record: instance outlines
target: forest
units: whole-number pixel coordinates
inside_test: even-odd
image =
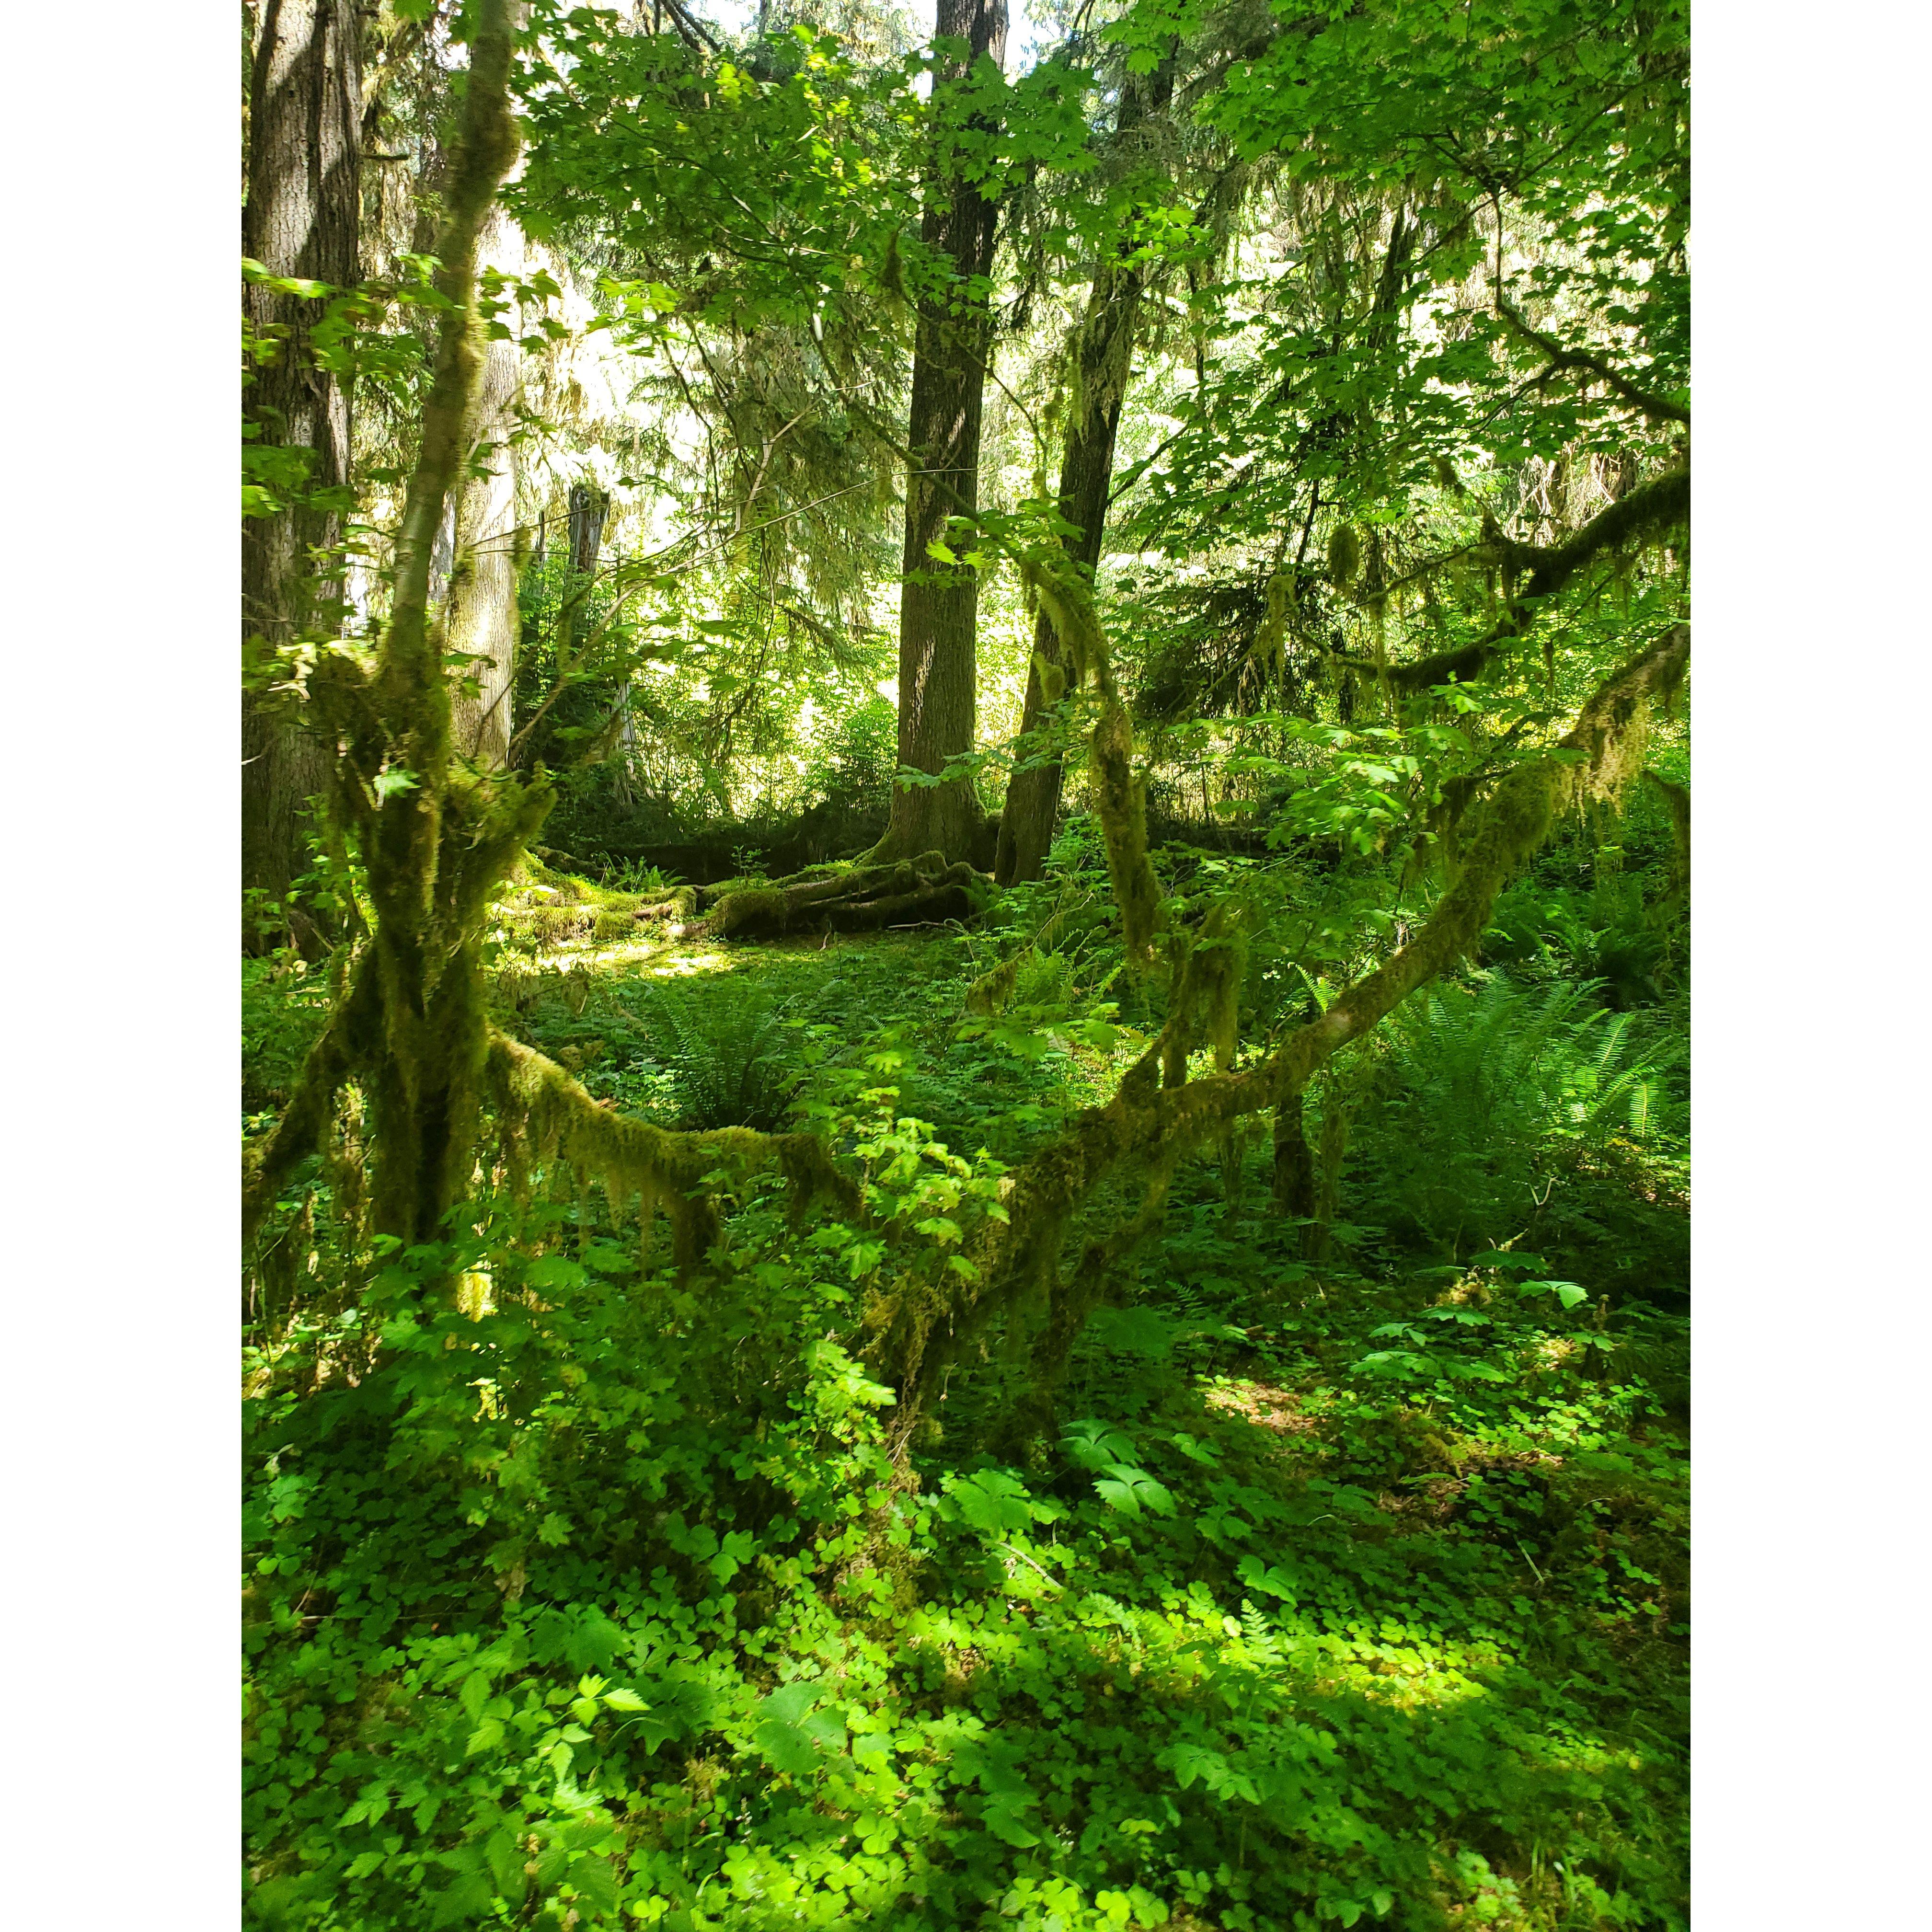
[[[242,1916],[290,1932],[496,1928],[1174,1932],[1680,1932],[1688,1925],[1690,40],[1682,0],[249,0],[242,21]]]

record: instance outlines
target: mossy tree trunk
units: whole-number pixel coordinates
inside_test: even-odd
[[[940,565],[928,554],[952,515],[972,515],[977,506],[982,398],[992,332],[987,290],[993,257],[998,206],[962,177],[956,153],[944,153],[928,184],[921,234],[925,247],[951,264],[946,286],[921,294],[918,304],[910,406],[898,664],[898,763],[937,776],[952,758],[974,749],[976,723],[976,573],[969,566]],[[974,856],[985,817],[970,778],[939,784],[896,788],[888,830],[871,856],[884,863],[937,850],[956,860]],[[968,41],[968,61],[940,68],[934,80],[935,113],[982,56],[1002,64],[1008,18],[1004,0],[939,0],[934,33]]]
[[[368,938],[347,963],[346,986],[287,1112],[257,1159],[247,1204],[257,1216],[278,1177],[315,1143],[343,1082],[353,1078],[368,1096],[378,1153],[369,1198],[373,1228],[411,1244],[432,1242],[469,1182],[488,1042],[479,956],[488,898],[548,808],[546,790],[507,778],[469,778],[452,769],[450,693],[429,606],[432,553],[446,503],[463,477],[483,345],[474,305],[478,234],[519,141],[507,98],[515,9],[505,0],[484,0],[471,44],[470,76],[437,246],[436,288],[451,304],[442,319],[417,456],[397,538],[392,612],[372,670],[337,652],[324,657],[312,682],[316,706],[342,749],[331,767],[331,808],[355,834],[364,861],[373,917]]]
[[[1148,270],[1109,259],[1097,266],[1072,351],[1074,382],[1057,499],[1058,512],[1076,530],[1063,540],[1068,562],[1090,577],[1101,556],[1116,441]],[[994,876],[1003,886],[1041,877],[1060,799],[1064,773],[1061,758],[1036,754],[1023,759],[1010,779],[1000,820]],[[1039,729],[1066,688],[1058,629],[1044,608],[1038,614],[1020,728],[1023,742]],[[1149,116],[1164,112],[1172,101],[1174,64],[1171,56],[1146,80],[1130,74],[1124,86],[1118,133],[1128,139]]]
[[[563,1070],[491,1027],[486,1011],[480,946],[490,902],[540,825],[552,797],[546,779],[482,769],[452,754],[451,695],[440,629],[430,621],[432,555],[447,502],[463,478],[484,347],[475,302],[478,233],[519,143],[508,93],[514,35],[524,8],[509,0],[480,0],[436,258],[436,287],[446,298],[395,555],[392,612],[371,668],[343,651],[324,653],[312,681],[316,705],[339,748],[331,768],[330,808],[362,853],[372,914],[367,933],[344,952],[340,992],[280,1120],[245,1158],[244,1238],[252,1235],[301,1161],[326,1148],[344,1088],[358,1086],[368,1104],[374,1158],[367,1194],[370,1230],[416,1246],[440,1240],[449,1210],[467,1195],[489,1108],[496,1140],[514,1173],[560,1159],[603,1182],[614,1214],[640,1201],[646,1232],[658,1208],[671,1219],[678,1260],[688,1266],[703,1256],[718,1226],[709,1188],[721,1171],[776,1162],[803,1202],[826,1193],[849,1214],[860,1211],[856,1193],[810,1136],[670,1132],[603,1109]]]
[[[345,286],[359,279],[362,20],[350,0],[272,0],[262,10],[252,68],[243,252],[275,275]],[[313,363],[308,338],[325,305],[254,284],[244,285],[244,310],[258,336],[280,340],[278,352],[256,370],[244,410],[260,445],[303,452],[308,470],[301,494],[341,488],[350,479],[350,398],[344,386]],[[280,905],[304,864],[302,815],[308,800],[327,788],[329,757],[288,698],[244,692],[242,716],[242,886]],[[341,586],[332,574],[317,578],[310,557],[340,543],[340,516],[335,508],[302,503],[274,515],[243,520],[243,637],[278,648],[307,634],[337,634]],[[244,920],[244,944],[257,949],[280,938],[279,921]],[[299,923],[294,935],[308,953],[319,951],[321,934]]]

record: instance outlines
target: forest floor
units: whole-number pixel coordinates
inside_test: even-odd
[[[465,1258],[494,1280],[494,1300],[447,1319],[393,1371],[359,1376],[341,1298],[253,1328],[249,1563],[250,1910],[265,1923],[325,1928],[484,1924],[1108,1928],[1681,1928],[1685,1921],[1688,1445],[1681,1403],[1685,1320],[1671,1305],[1529,1281],[1512,1256],[1447,1263],[1345,1222],[1321,1263],[1268,1204],[1269,1146],[1263,1135],[1182,1174],[1162,1236],[1087,1326],[1057,1400],[1058,1443],[1013,1461],[1000,1429],[1028,1375],[1024,1354],[962,1360],[904,1481],[880,1447],[886,1394],[865,1372],[868,1253],[853,1234],[790,1230],[776,1197],[748,1198],[729,1228],[730,1266],[697,1291],[649,1270],[590,1202],[530,1210],[552,1250],[521,1275],[486,1229]],[[1049,974],[1012,1018],[968,1023],[964,990],[994,958],[988,941],[952,932],[738,945],[687,943],[639,934],[505,951],[496,967],[500,1017],[618,1106],[681,1124],[817,1123],[873,1167],[1010,1165],[1070,1109],[1102,1096],[1142,1034]],[[250,968],[246,1084],[254,1110],[275,1106],[321,1007],[302,980]]]

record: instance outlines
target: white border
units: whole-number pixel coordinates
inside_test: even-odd
[[[8,1451],[5,1610],[10,1922],[212,1928],[238,1919],[236,1032],[238,878],[236,394],[240,45],[237,9],[108,4],[10,10],[0,164],[8,199],[7,548],[4,948],[5,1324],[0,1394]]]
[[[1924,1636],[1926,15],[1900,2],[1800,10],[1787,0],[1700,0],[1697,13],[1697,1899],[1704,1932],[1919,1923]],[[235,334],[239,32],[228,10],[25,9],[9,20],[7,1322],[0,1377],[9,1455],[10,1898],[18,1922],[199,1928],[236,1917]]]
[[[1695,753],[1696,1539],[1694,1895],[1703,1932],[1923,1924],[1932,1914],[1918,1856],[1925,1830],[1924,1388],[1928,1333],[1923,1085],[1927,1073],[1925,753],[1928,644],[1922,574],[1928,522],[1922,333],[1927,14],[1898,0],[1819,11],[1780,0],[1700,0],[1695,12],[1696,345],[1699,422]]]

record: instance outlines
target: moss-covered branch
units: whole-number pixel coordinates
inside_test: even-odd
[[[352,1073],[357,1060],[356,1035],[366,1033],[377,1018],[374,984],[362,961],[352,964],[346,990],[305,1057],[292,1094],[274,1128],[244,1155],[243,1237],[244,1245],[251,1241],[282,1186],[303,1160],[321,1150],[338,1093]]]
[[[1690,628],[1681,624],[1636,655],[1598,687],[1557,747],[1507,776],[1478,812],[1456,878],[1413,939],[1339,996],[1322,1015],[1292,1032],[1258,1066],[1163,1086],[1159,1078],[1162,1041],[1134,1064],[1109,1102],[1079,1114],[1069,1129],[1010,1176],[1005,1203],[1008,1220],[982,1223],[968,1252],[977,1273],[951,1324],[952,1341],[1002,1308],[1053,1292],[1061,1246],[1075,1217],[1104,1181],[1130,1162],[1150,1162],[1158,1174],[1245,1116],[1291,1105],[1324,1062],[1474,947],[1508,879],[1542,844],[1558,815],[1587,800],[1612,799],[1640,772],[1650,712],[1672,695],[1688,666]],[[917,1408],[944,1353],[920,1335],[918,1377],[901,1392],[908,1408]]]
[[[1520,580],[1504,615],[1485,636],[1468,644],[1408,664],[1386,667],[1390,686],[1406,695],[1450,682],[1472,682],[1504,651],[1523,641],[1546,604],[1596,559],[1629,544],[1650,542],[1689,522],[1690,477],[1688,465],[1635,488],[1604,509],[1562,546],[1540,547],[1514,543],[1492,530],[1480,547],[1454,554],[1497,566]],[[1371,674],[1378,667],[1360,660],[1342,658],[1340,662]]]
[[[1617,395],[1653,421],[1688,425],[1691,418],[1688,409],[1630,381],[1603,358],[1564,344],[1559,339],[1533,328],[1513,305],[1498,295],[1496,306],[1505,320],[1549,358],[1545,376],[1574,370],[1592,375],[1609,386]]]
[[[823,1198],[848,1216],[862,1211],[859,1190],[833,1164],[823,1142],[808,1133],[770,1135],[740,1126],[701,1132],[674,1132],[601,1105],[563,1067],[491,1027],[485,1083],[512,1185],[526,1187],[532,1168],[561,1160],[604,1186],[614,1219],[621,1223],[635,1202],[646,1252],[654,1213],[662,1208],[672,1226],[674,1258],[681,1268],[695,1265],[718,1238],[717,1175],[738,1178],[776,1162],[794,1188],[795,1213]]]
[[[1121,915],[1127,962],[1138,974],[1156,973],[1162,963],[1156,940],[1163,926],[1162,896],[1147,850],[1144,782],[1132,771],[1132,724],[1114,673],[1107,638],[1094,610],[1090,590],[1058,546],[1045,560],[1015,550],[1012,559],[1054,627],[1074,689],[1091,678],[1101,706],[1089,741],[1089,768],[1096,813],[1100,821],[1108,870]]]

